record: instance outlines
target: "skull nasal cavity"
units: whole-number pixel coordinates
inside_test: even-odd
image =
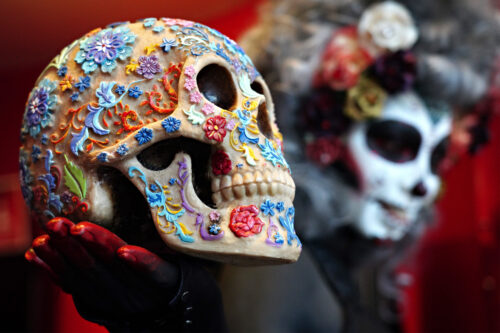
[[[200,200],[208,206],[213,208],[215,205],[212,199],[211,184],[208,169],[212,146],[208,144],[189,138],[183,137],[179,137],[161,141],[147,148],[137,155],[137,160],[147,169],[154,171],[159,171],[168,168],[172,163],[176,155],[181,152],[188,154],[191,158],[192,170],[192,182],[195,192]]]
[[[232,108],[236,101],[236,88],[232,79],[231,75],[227,69],[216,64],[212,64],[201,69],[197,76],[197,83],[199,91],[203,94],[206,99],[220,108],[228,110]]]
[[[427,193],[427,189],[425,185],[421,180],[420,182],[418,182],[412,190],[412,192],[411,192],[413,196],[422,197],[426,195]]]
[[[257,121],[258,127],[261,133],[265,136],[270,139],[271,138],[273,133],[265,101],[264,103],[261,103],[258,109]]]

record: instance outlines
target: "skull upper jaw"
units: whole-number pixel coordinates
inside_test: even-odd
[[[121,172],[128,175],[131,181],[142,193],[150,205],[152,220],[159,234],[168,247],[193,256],[234,264],[246,265],[277,264],[295,262],[301,251],[300,240],[292,237],[288,240],[287,230],[280,224],[290,222],[290,216],[286,217],[286,208],[292,207],[294,186],[288,171],[264,169],[242,174],[236,172],[231,175],[218,176],[212,179],[212,188],[220,188],[213,192],[215,207],[210,207],[200,199],[195,190],[193,170],[190,154],[179,152],[168,168],[160,171],[153,171],[145,169],[137,158],[128,159],[117,165]],[[252,216],[256,223],[263,223],[260,227],[246,233],[233,231],[230,225],[235,221],[234,211],[241,207],[260,207],[265,200],[283,203],[283,214],[265,215],[260,209]],[[217,212],[221,218],[215,224],[210,217],[211,212]],[[221,227],[216,236],[210,232],[210,225]],[[277,233],[281,236],[282,242],[276,242]],[[229,176],[231,182],[226,180]],[[241,177],[242,183],[238,183]]]

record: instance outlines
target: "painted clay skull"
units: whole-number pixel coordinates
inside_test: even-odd
[[[282,154],[282,138],[275,123],[273,106],[268,88],[240,47],[218,32],[200,24],[182,20],[149,18],[136,23],[124,23],[92,31],[63,50],[45,69],[28,98],[22,131],[21,164],[21,178],[23,194],[33,213],[42,223],[55,216],[67,216],[75,220],[90,220],[114,230],[118,224],[127,224],[127,217],[118,198],[127,198],[121,187],[110,186],[111,175],[120,174],[120,184],[131,183],[142,193],[142,200],[129,200],[127,212],[135,212],[134,205],[146,204],[150,210],[142,218],[154,224],[163,241],[171,248],[192,255],[225,262],[254,264],[291,262],[297,260],[301,250],[301,244],[294,231],[294,209],[292,203],[295,187],[290,175],[289,167]]]
[[[437,173],[440,163],[445,155],[449,134],[451,130],[451,112],[441,112],[428,106],[412,91],[390,96],[387,100],[379,118],[372,121],[364,121],[356,123],[347,135],[347,148],[357,171],[361,189],[355,191],[352,187],[338,186],[345,192],[343,197],[351,207],[356,216],[352,218],[359,231],[367,237],[397,240],[401,239],[413,223],[417,221],[421,211],[433,202],[440,190],[440,179]]]

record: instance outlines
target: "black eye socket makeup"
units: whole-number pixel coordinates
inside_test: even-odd
[[[397,163],[402,163],[410,161],[416,158],[421,145],[422,139],[420,134],[417,129],[410,125],[402,122],[390,120],[373,122],[368,125],[367,135],[366,137],[368,146],[371,150],[387,160]]]

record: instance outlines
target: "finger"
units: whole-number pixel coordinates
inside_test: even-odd
[[[60,254],[54,249],[50,245],[50,235],[43,235],[38,237],[33,241],[32,246],[36,256],[44,262],[44,264],[48,265],[55,274],[61,277],[66,269],[66,264]]]
[[[69,230],[74,224],[73,222],[66,218],[60,217],[56,217],[47,222],[46,226],[45,224],[45,229],[49,232],[57,236],[62,238],[67,236],[69,232]]]
[[[38,257],[33,248],[31,248],[25,252],[25,259],[30,263],[49,274],[49,275],[53,280],[56,284],[61,285],[59,276],[41,259]]]
[[[72,226],[70,230],[71,234],[81,242],[89,252],[101,260],[109,262],[115,258],[116,252],[119,248],[126,245],[126,242],[124,241],[112,232],[98,225],[88,222],[81,222],[74,226]]]
[[[70,234],[70,228],[75,225],[70,220],[63,218],[54,218],[48,222],[45,226],[50,237],[50,245],[66,258],[67,258],[70,263],[83,270],[89,269],[95,266],[95,260],[89,253],[82,244]]]
[[[141,247],[131,245],[127,245],[118,249],[117,253],[119,258],[129,267],[133,270],[147,276],[155,282],[167,288],[173,288],[177,287],[180,281],[180,274],[178,266],[164,260],[153,253]]]

